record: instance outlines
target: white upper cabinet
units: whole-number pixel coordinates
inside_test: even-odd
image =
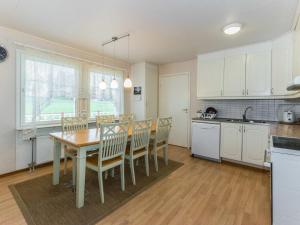
[[[292,33],[290,33],[278,39],[273,42],[272,51],[272,87],[271,91],[273,95],[285,95],[294,92],[288,92],[286,89],[288,85],[292,80],[292,56],[293,52],[292,48],[293,44],[293,38]]]
[[[197,87],[197,97],[202,98],[223,99],[246,98],[250,99],[261,98],[283,98],[287,96],[291,97],[297,92],[290,92],[286,91],[288,84],[292,81],[293,75],[293,66],[295,67],[295,60],[293,60],[295,49],[294,33],[287,33],[281,37],[271,41],[233,49],[228,49],[221,52],[212,53],[198,56]],[[300,95],[294,95],[295,98]]]
[[[244,125],[243,144],[243,146],[242,161],[245,162],[258,165],[263,167],[264,161],[264,155],[265,151],[268,147],[269,133],[269,128],[268,126],[256,125]]]
[[[224,80],[223,87],[223,92],[224,96],[244,96],[245,94],[245,77],[246,55],[244,54],[237,54],[233,55],[230,55],[225,57],[224,77],[223,80]]]
[[[265,45],[252,47],[247,51],[246,66],[246,96],[267,96],[271,94],[271,47],[269,48],[269,44]]]
[[[218,54],[213,54],[202,56],[198,56],[198,63],[197,90],[197,96],[198,98],[205,97],[217,97],[222,96],[223,79],[224,63],[224,58],[222,53]]]

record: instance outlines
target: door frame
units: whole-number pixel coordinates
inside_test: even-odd
[[[190,85],[191,87],[190,80],[190,72],[179,72],[179,73],[161,74],[159,74],[158,85],[158,117],[160,114],[160,109],[159,104],[160,106],[161,92],[160,87],[161,79],[165,77],[171,77],[186,76],[188,79],[188,105],[189,109],[188,113],[187,130],[187,148],[191,148],[191,100],[190,102],[191,96],[191,92]]]

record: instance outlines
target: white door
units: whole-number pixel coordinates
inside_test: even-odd
[[[242,160],[245,162],[254,164],[262,166],[264,163],[264,155],[265,151],[268,147],[269,135],[269,126],[259,125],[244,125],[243,136],[243,147]]]
[[[223,79],[224,65],[224,58],[222,57],[213,58],[209,57],[210,58],[202,57],[198,57],[197,81],[197,97],[215,97],[222,96]]]
[[[221,126],[221,157],[234,160],[241,161],[242,157],[241,155],[242,153],[242,126],[241,124],[231,123],[222,123]]]
[[[163,117],[166,116],[172,116],[172,126],[169,139],[169,143],[175,145],[186,147],[190,146],[189,145],[189,126],[190,122],[189,109],[189,74],[185,73],[186,74],[166,75],[161,75],[159,79],[159,116]]]
[[[244,96],[245,94],[245,71],[246,55],[244,54],[239,54],[241,55],[227,56],[225,59],[224,78],[224,88],[223,86],[224,92],[224,96]]]
[[[252,52],[247,54],[246,67],[246,95],[249,96],[267,96],[271,94],[271,50],[257,50],[256,52]]]

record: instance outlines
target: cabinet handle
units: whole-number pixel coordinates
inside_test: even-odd
[[[221,95],[222,97],[223,95],[223,90],[220,91]]]
[[[246,91],[246,95],[248,95],[248,88]]]
[[[244,132],[245,134],[245,125],[243,130]]]
[[[271,88],[271,94],[273,94],[274,90],[275,89]]]
[[[242,94],[244,97],[245,93],[245,90],[243,89]]]

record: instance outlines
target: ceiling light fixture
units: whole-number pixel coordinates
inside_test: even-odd
[[[231,24],[230,24],[226,26],[223,28],[223,32],[228,35],[232,35],[236,34],[241,31],[242,25],[239,23],[233,23]]]
[[[102,74],[102,79],[99,85],[99,86],[101,90],[105,90],[107,87],[107,85],[105,81],[104,80],[104,71]],[[102,62],[102,66],[104,66],[104,45],[103,47],[103,51]]]
[[[127,76],[124,82],[124,88],[131,88],[132,86],[132,81],[131,81],[129,76],[129,72],[128,70]],[[128,50],[127,48],[128,52],[128,58],[127,62],[128,60],[128,64],[130,60],[128,59],[130,58],[129,55],[130,47],[129,49],[130,42],[130,38],[129,40],[130,36],[128,34]]]
[[[114,69],[114,75],[113,79],[111,83],[111,88],[113,89],[117,89],[119,86],[118,82],[117,82],[115,74],[116,72]],[[114,42],[113,53],[113,57],[115,60],[115,44],[116,46],[115,41],[118,40],[117,37],[113,37]]]

